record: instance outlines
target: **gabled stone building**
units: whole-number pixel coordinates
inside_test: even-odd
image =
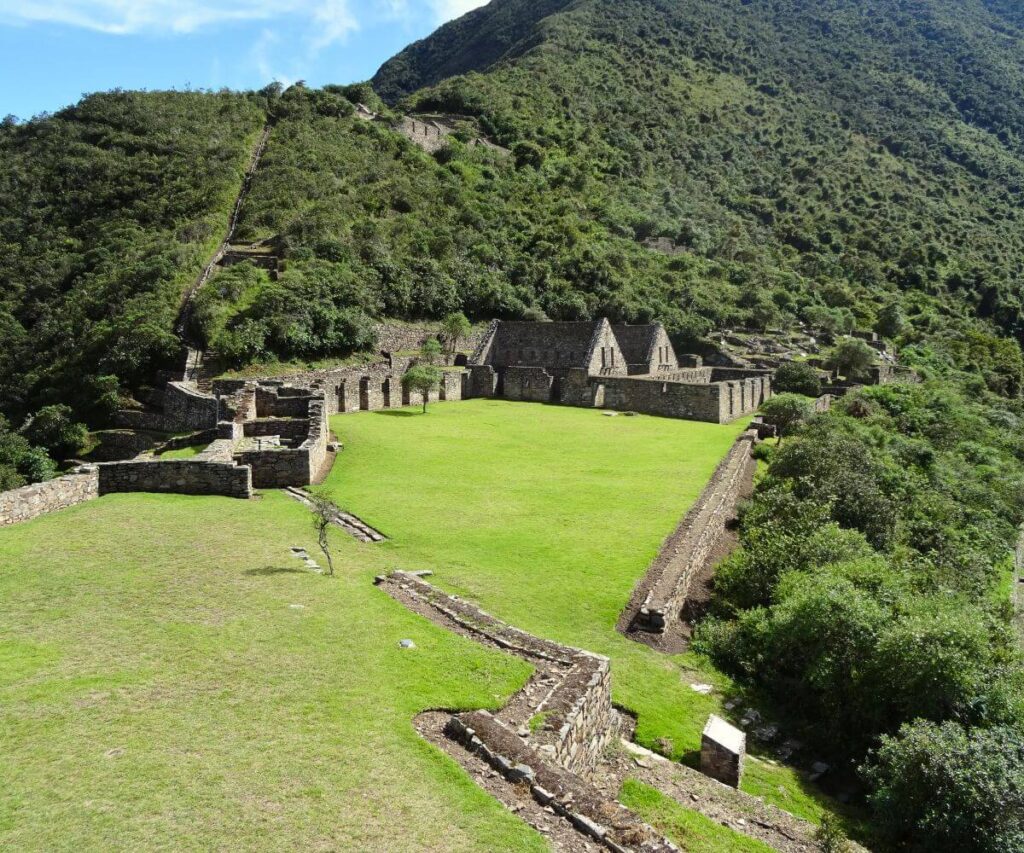
[[[669,417],[723,423],[754,413],[771,393],[770,371],[721,369],[703,366],[699,357],[689,357],[683,369],[662,324],[612,326],[606,319],[593,322],[547,322],[543,323],[494,321],[468,362],[469,374],[466,397],[492,397],[639,412]]]

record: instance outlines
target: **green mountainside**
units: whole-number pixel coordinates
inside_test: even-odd
[[[680,347],[695,347],[712,327],[810,325],[830,332],[877,326],[880,311],[896,301],[910,321],[903,343],[928,342],[927,361],[982,370],[990,389],[1016,396],[1024,375],[1018,349],[992,335],[1021,336],[1024,162],[1024,15],[1010,3],[940,0],[861,2],[598,0],[496,0],[387,62],[373,83],[392,113],[368,86],[274,89],[256,95],[173,93],[96,95],[63,113],[0,129],[0,208],[6,252],[0,307],[0,348],[15,355],[0,366],[1,409],[16,420],[57,396],[88,412],[115,387],[129,391],[176,356],[172,332],[180,298],[221,235],[257,129],[267,113],[276,124],[241,219],[238,239],[272,239],[284,262],[280,281],[247,265],[219,275],[200,295],[193,331],[229,363],[342,355],[368,345],[371,316],[430,317],[459,309],[480,320],[491,316],[663,320]],[[431,156],[382,122],[366,123],[352,114],[361,101],[390,117],[432,111],[467,117],[462,141],[483,133],[509,152],[456,142]]]

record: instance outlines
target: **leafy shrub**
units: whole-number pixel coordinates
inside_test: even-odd
[[[999,853],[1019,853],[1024,850],[1024,736],[1019,727],[966,728],[953,721],[940,724],[921,721],[904,726],[896,736],[882,738],[881,746],[864,768],[864,775],[873,789],[871,800],[878,827],[891,843],[912,851]]]
[[[774,390],[779,393],[792,393],[815,398],[821,396],[821,381],[818,371],[811,365],[804,362],[786,362],[779,367],[775,374],[772,385]]]

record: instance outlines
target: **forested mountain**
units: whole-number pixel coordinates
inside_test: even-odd
[[[922,343],[925,361],[981,370],[991,390],[1016,397],[1024,381],[1019,349],[1003,336],[1019,337],[1024,249],[1021,203],[1024,186],[1024,17],[1013,3],[979,0],[838,2],[661,0],[496,0],[398,55],[368,85],[254,94],[100,94],[58,115],[0,129],[0,200],[6,256],[0,324],[2,407],[15,421],[59,395],[85,411],[115,388],[130,390],[174,355],[173,322],[181,296],[217,242],[260,124],[267,117],[275,126],[241,218],[238,240],[270,239],[284,261],[280,281],[247,265],[222,272],[199,294],[194,331],[229,362],[341,355],[367,345],[372,316],[431,317],[461,308],[471,316],[662,318],[680,346],[695,346],[712,327],[806,323],[828,330],[874,327],[882,309],[896,302],[909,320],[902,343]],[[364,101],[388,117],[435,112],[464,116],[466,128],[450,146],[430,156],[383,122],[365,122],[352,113]],[[481,132],[507,150],[463,145]]]

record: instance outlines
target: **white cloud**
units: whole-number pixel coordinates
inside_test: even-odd
[[[129,35],[143,33],[187,34],[215,25],[236,22],[253,22],[285,19],[307,21],[311,30],[311,42],[319,49],[342,40],[358,28],[358,22],[350,9],[348,0],[0,0],[0,23],[55,23],[115,35]],[[374,5],[392,6],[397,0],[374,0]]]
[[[306,21],[311,29],[311,41],[317,50],[346,38],[360,27],[360,18],[409,22],[429,16],[435,24],[451,20],[485,4],[488,0],[355,0],[258,0],[0,0],[0,23],[55,23],[117,35],[144,33],[188,34],[206,27],[224,23],[284,19]],[[353,10],[353,5],[358,9],[359,18]]]
[[[429,4],[438,22],[448,22],[486,4],[489,0],[429,0]]]

